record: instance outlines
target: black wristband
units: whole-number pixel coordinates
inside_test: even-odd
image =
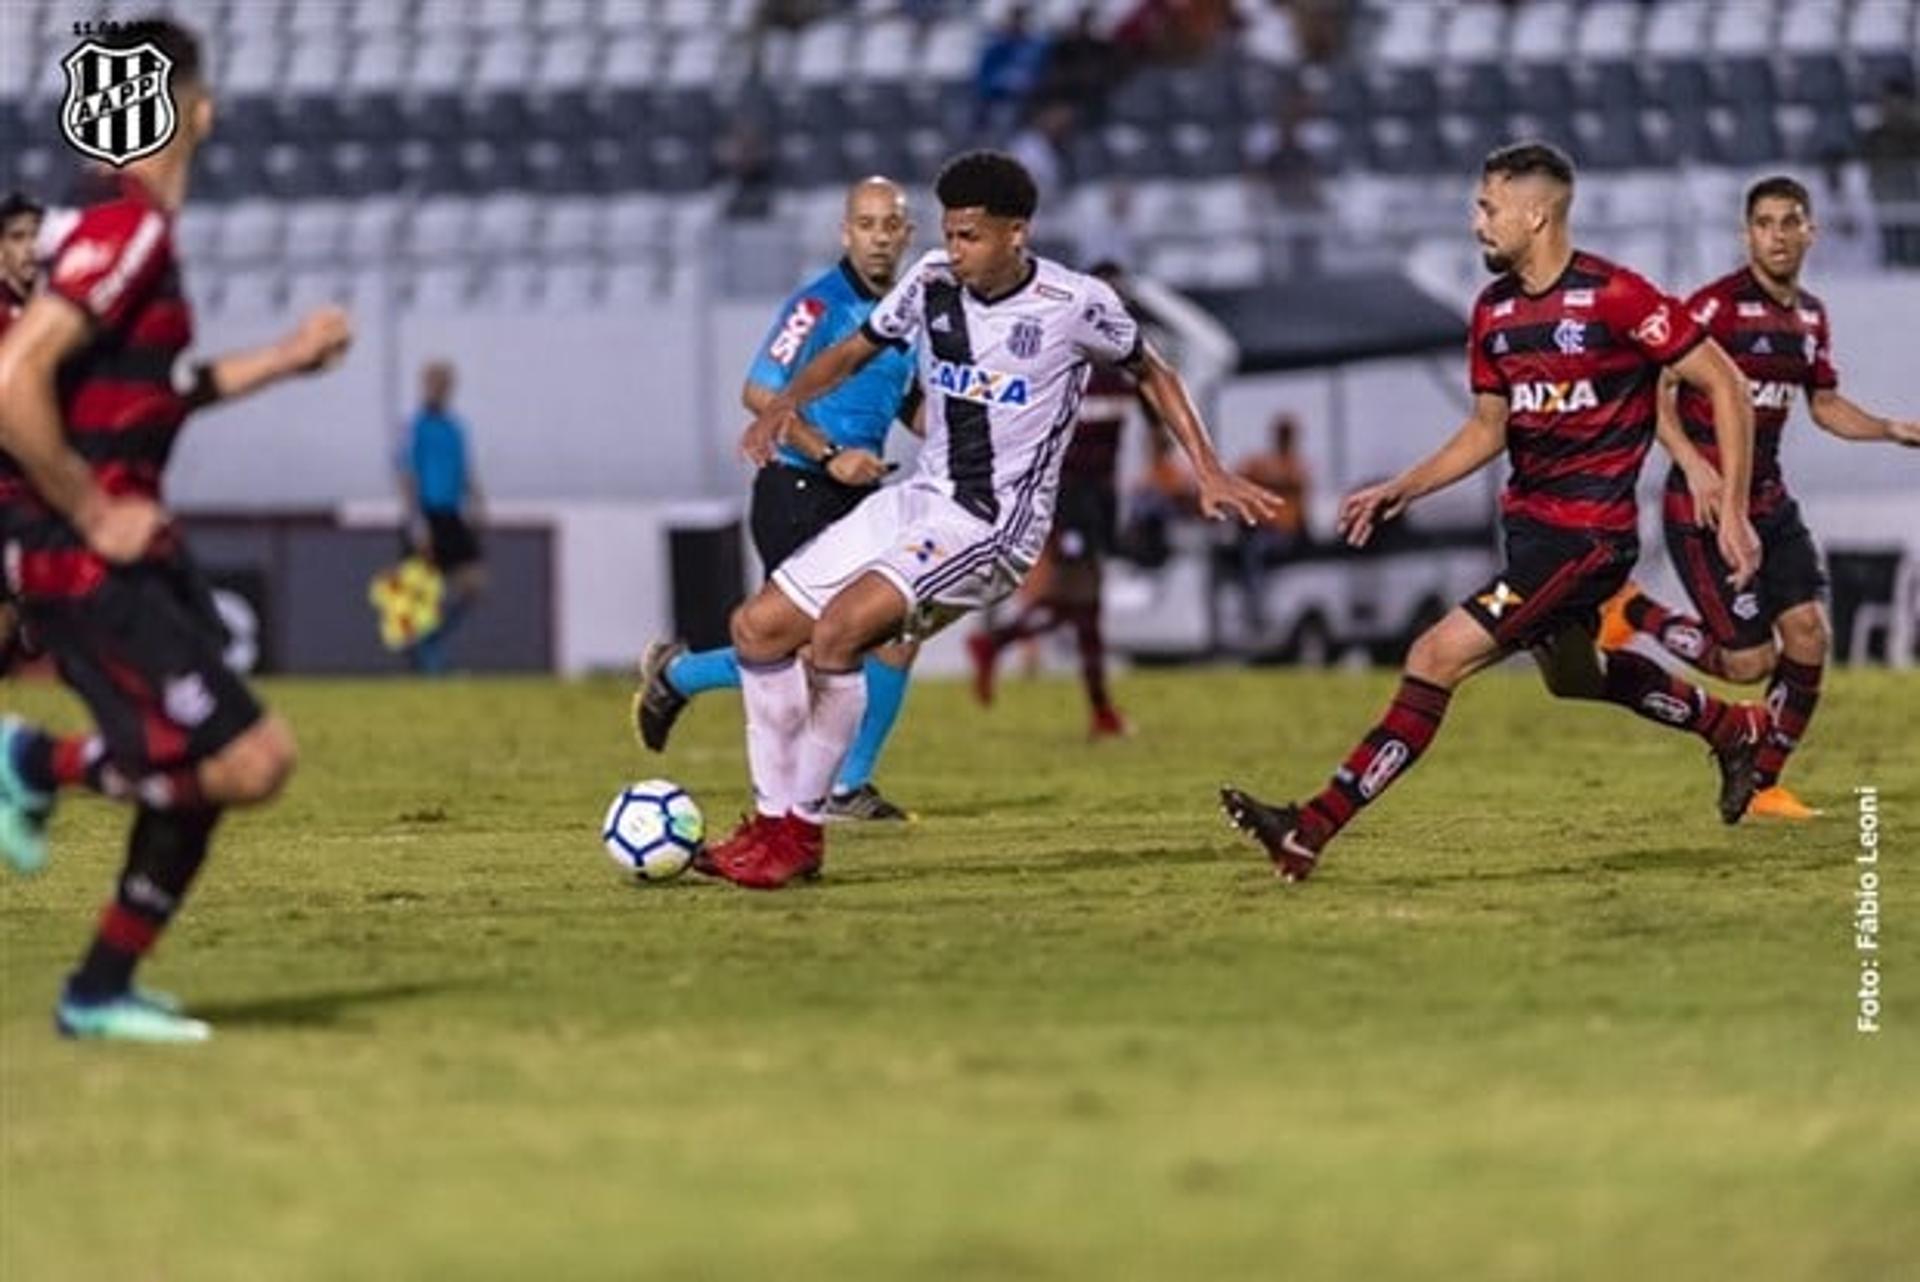
[[[823,470],[828,468],[832,460],[843,452],[843,447],[837,443],[829,442],[824,451],[815,461]]]

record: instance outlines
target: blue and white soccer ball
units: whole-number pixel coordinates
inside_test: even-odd
[[[602,826],[602,840],[609,855],[623,871],[643,881],[663,881],[682,874],[704,842],[704,818],[698,805],[684,789],[671,781],[655,779],[631,784],[613,799]]]

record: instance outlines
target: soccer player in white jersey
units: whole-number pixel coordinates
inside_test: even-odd
[[[763,465],[797,427],[796,409],[839,384],[888,345],[915,344],[926,407],[926,439],[914,476],[873,496],[784,561],[761,590],[734,613],[730,627],[741,671],[756,813],[702,859],[701,869],[745,887],[772,888],[818,873],[825,854],[820,814],[837,768],[860,723],[866,696],[861,657],[871,648],[903,634],[926,636],[964,613],[1009,595],[1041,554],[1051,522],[1062,460],[1092,363],[1121,364],[1192,460],[1203,513],[1254,522],[1277,514],[1281,499],[1222,468],[1179,375],[1148,347],[1109,285],[1028,254],[1028,226],[1037,201],[1033,179],[1015,159],[998,152],[972,152],[949,162],[937,181],[945,249],[930,252],[904,274],[859,330],[810,361],[746,430],[740,448],[749,461]]]

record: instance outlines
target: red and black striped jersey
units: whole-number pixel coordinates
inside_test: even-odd
[[[91,326],[86,344],[62,363],[56,374],[59,410],[68,438],[107,494],[161,498],[162,475],[189,404],[173,377],[177,361],[191,343],[193,327],[174,252],[171,217],[139,180],[125,175],[115,197],[85,208],[56,249],[47,276],[46,291],[80,308]],[[10,505],[10,537],[21,549],[19,572],[24,590],[45,595],[87,593],[104,578],[105,566],[87,550],[79,533],[23,483]],[[0,472],[18,479],[17,464],[0,459]]]
[[[1502,499],[1503,516],[1565,529],[1630,537],[1636,530],[1635,482],[1656,430],[1655,399],[1660,368],[1679,360],[1706,336],[1677,301],[1636,273],[1591,254],[1577,251],[1560,277],[1541,294],[1528,295],[1514,274],[1505,275],[1484,290],[1474,307],[1470,337],[1470,381],[1474,392],[1502,396],[1509,402],[1508,451],[1512,471]]]
[[[1077,425],[1063,463],[1063,474],[1079,482],[1117,488],[1118,462],[1122,432],[1128,415],[1138,402],[1135,380],[1115,366],[1094,365],[1079,408]]]
[[[1820,300],[1802,289],[1792,306],[1782,304],[1762,287],[1749,268],[1742,268],[1706,285],[1689,298],[1686,309],[1729,354],[1750,382],[1755,428],[1750,505],[1755,516],[1774,512],[1788,497],[1778,458],[1782,433],[1797,390],[1836,389],[1839,378],[1831,360],[1828,315]],[[1710,399],[1697,389],[1682,385],[1677,406],[1686,435],[1717,467],[1720,462]],[[1664,509],[1667,518],[1685,524],[1697,523],[1691,496],[1679,467],[1670,470]]]

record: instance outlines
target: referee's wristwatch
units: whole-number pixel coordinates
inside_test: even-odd
[[[824,451],[815,461],[823,471],[830,471],[830,463],[843,452],[843,447],[837,443],[829,442]]]

